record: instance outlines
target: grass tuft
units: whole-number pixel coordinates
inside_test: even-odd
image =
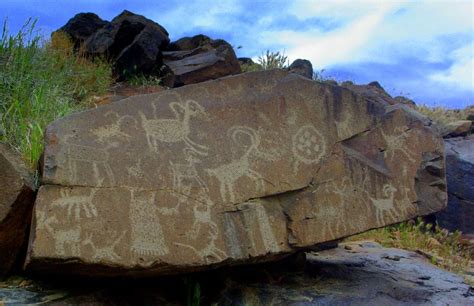
[[[472,255],[468,245],[461,237],[461,233],[457,231],[453,233],[436,225],[434,226],[430,223],[426,223],[419,217],[416,221],[410,221],[387,227],[373,230],[348,238],[349,241],[366,240],[373,240],[379,243],[385,247],[389,247],[405,249],[415,251],[424,255],[429,258],[432,263],[449,271],[460,273],[468,269]]]
[[[45,41],[35,28],[36,20],[29,19],[16,35],[9,34],[6,20],[3,24],[0,42],[0,141],[7,143],[20,152],[31,167],[35,167],[43,150],[43,131],[47,124],[56,119],[86,107],[89,100],[93,95],[99,95],[106,92],[112,81],[111,67],[109,63],[97,60],[90,60],[80,52],[73,52],[73,44],[67,35],[63,33],[56,33],[49,41]]]
[[[462,109],[449,109],[440,106],[432,107],[423,104],[421,105],[415,105],[415,109],[429,118],[439,125],[445,126],[449,123],[461,120],[466,120],[468,113],[468,108]]]

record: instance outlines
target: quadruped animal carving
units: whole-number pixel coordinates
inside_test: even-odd
[[[259,153],[260,138],[256,131],[250,127],[240,126],[233,126],[227,131],[228,136],[232,138],[233,142],[240,145],[238,138],[239,135],[246,136],[249,142],[244,153],[237,159],[226,164],[221,165],[213,169],[205,169],[212,176],[216,177],[220,185],[220,191],[223,202],[229,200],[235,202],[234,186],[237,180],[245,176],[256,182],[258,190],[262,190],[264,186],[263,185],[264,179],[260,174],[251,168],[251,160],[252,154]]]
[[[196,153],[206,156],[207,154],[208,147],[196,143],[189,138],[190,130],[190,122],[191,118],[199,116],[204,117],[207,121],[208,117],[204,108],[197,102],[193,100],[187,100],[183,105],[179,103],[175,102],[170,103],[169,106],[173,112],[176,118],[172,119],[156,119],[156,106],[152,104],[155,119],[148,119],[143,112],[139,111],[142,127],[145,131],[148,146],[153,152],[158,152],[159,142],[172,143],[184,142],[188,147]]]
[[[394,203],[394,196],[397,189],[389,184],[385,184],[382,189],[384,198],[380,199],[369,197],[375,209],[376,214],[376,218],[377,224],[383,224],[384,218],[384,214],[387,214],[392,220],[396,220],[397,211],[395,210]]]
[[[80,246],[81,240],[81,226],[79,222],[77,222],[72,226],[70,226],[66,229],[54,229],[54,236],[55,250],[57,254],[64,256],[66,255],[66,248],[69,248],[70,251],[68,255],[75,256],[80,256],[81,254]]]
[[[131,138],[131,136],[121,130],[127,119],[131,121],[136,129],[138,127],[138,123],[136,119],[130,115],[120,116],[115,112],[109,111],[103,116],[108,117],[115,116],[116,122],[100,127],[91,131],[97,138],[98,142],[102,143],[107,140],[113,137],[122,137],[125,139]]]
[[[77,170],[80,164],[88,164],[92,166],[96,182],[98,187],[102,186],[104,179],[100,174],[103,171],[105,171],[106,177],[109,181],[111,185],[115,185],[115,178],[111,167],[109,164],[110,155],[107,150],[110,148],[115,146],[117,144],[110,144],[104,149],[83,145],[74,144],[70,142],[71,136],[65,137],[66,149],[66,154],[68,162],[68,167],[71,171],[72,181],[77,181]]]
[[[112,242],[104,247],[97,247],[93,241],[93,233],[86,234],[86,238],[82,241],[82,245],[91,247],[93,255],[91,259],[99,261],[103,260],[108,259],[112,261],[121,259],[121,257],[116,253],[115,249],[125,235],[127,231],[123,231],[119,236],[116,232],[112,237]]]
[[[73,214],[75,221],[79,221],[83,211],[86,218],[90,218],[97,217],[98,214],[95,206],[93,203],[93,199],[99,189],[97,188],[91,189],[89,195],[72,195],[71,192],[72,190],[69,188],[62,188],[60,192],[61,197],[57,199],[52,202],[52,206],[65,207],[67,208],[67,218],[69,219]]]
[[[416,161],[414,153],[408,148],[406,144],[408,143],[407,137],[409,136],[407,131],[400,127],[396,127],[391,134],[386,134],[382,128],[381,131],[382,136],[387,144],[388,148],[385,152],[386,155],[390,154],[390,160],[393,160],[395,152],[400,151],[410,162],[415,163]]]

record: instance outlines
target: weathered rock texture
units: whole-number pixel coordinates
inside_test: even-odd
[[[5,144],[0,143],[0,278],[8,273],[18,263],[20,255],[23,251],[23,258],[26,248],[27,236],[31,218],[35,195],[32,175],[18,156]]]
[[[93,13],[79,13],[72,18],[62,27],[58,31],[64,32],[68,34],[74,43],[75,47],[79,47],[79,45],[83,43],[94,33],[105,26],[110,24],[109,22],[102,20],[100,17]]]
[[[438,268],[429,263],[427,259],[417,253],[391,248],[384,248],[373,242],[347,242],[334,249],[307,254],[306,258],[299,256],[297,261],[284,260],[277,263],[228,269],[219,269],[192,275],[193,283],[201,286],[201,305],[449,305],[474,305],[474,292],[468,284],[464,283],[462,277]],[[182,277],[168,277],[134,280],[107,281],[94,283],[89,281],[65,282],[63,278],[59,283],[52,282],[50,278],[43,281],[14,278],[0,284],[0,301],[8,305],[42,304],[53,305],[188,305],[186,299],[189,295]]]
[[[288,272],[278,274],[271,271],[259,276],[252,273],[254,280],[242,279],[229,282],[228,287],[216,303],[218,305],[474,305],[474,293],[471,287],[464,283],[462,277],[439,269],[431,264],[424,258],[417,253],[391,248],[383,248],[379,244],[371,242],[348,242],[340,245],[337,249],[327,250],[320,253],[308,254],[305,271]]]
[[[224,40],[213,40],[201,34],[191,38],[186,37],[171,44],[170,49],[176,51],[169,51],[163,52],[163,60],[165,65],[169,68],[168,75],[164,80],[165,84],[170,87],[177,87],[185,85],[197,83],[230,75],[240,73],[241,69],[232,46]]]
[[[314,78],[313,77],[313,68],[311,62],[307,60],[303,59],[297,59],[290,65],[289,70],[291,72],[296,73],[310,79]]]
[[[462,136],[466,136],[471,133],[472,125],[472,121],[470,120],[461,120],[457,121],[451,122],[441,127],[441,133],[444,138],[457,137]]]
[[[140,15],[128,11],[124,11],[111,21],[90,35],[84,43],[84,47],[86,52],[94,56],[99,56],[106,57],[113,60],[116,74],[122,77],[135,73],[151,74],[158,71],[162,64],[161,51],[169,44],[168,32],[160,25]]]
[[[447,167],[446,171],[448,187],[448,205],[446,209],[436,214],[438,221],[440,225],[453,231],[459,230],[466,234],[474,234],[474,141],[474,135],[464,138],[462,137],[449,139],[445,140],[446,152],[446,163]]]
[[[59,272],[107,274],[126,273],[144,274],[177,273],[215,266],[273,260],[303,248],[442,209],[446,205],[443,141],[429,126],[401,105],[387,106],[366,99],[349,90],[316,82],[279,70],[265,72],[249,73],[150,95],[132,97],[92,110],[67,117],[52,124],[47,128],[43,183],[37,199],[27,266],[32,270],[47,270],[60,266]]]

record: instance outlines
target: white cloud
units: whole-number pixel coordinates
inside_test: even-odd
[[[454,62],[448,70],[433,74],[430,77],[432,80],[445,83],[449,83],[453,85],[462,89],[473,91],[474,89],[473,77],[474,69],[474,43],[473,42],[452,52],[450,56]]]
[[[372,35],[377,29],[383,21],[385,16],[395,8],[390,2],[383,5],[380,5],[374,10],[357,19],[355,19],[344,26],[333,31],[325,33],[317,29],[314,29],[303,32],[291,31],[269,31],[261,33],[263,42],[277,42],[285,47],[286,51],[290,59],[303,58],[308,59],[312,62],[314,66],[321,68],[335,64],[359,61],[361,56],[363,56],[363,48],[370,40]]]

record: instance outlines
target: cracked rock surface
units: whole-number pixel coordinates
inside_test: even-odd
[[[58,120],[47,127],[43,179],[35,207],[31,238],[26,267],[34,271],[96,275],[153,275],[189,272],[218,266],[270,261],[318,244],[437,211],[446,206],[446,194],[443,141],[431,128],[429,121],[404,106],[381,103],[342,87],[319,83],[281,70],[243,74],[148,95],[136,96]]]
[[[25,252],[28,239],[27,238],[35,196],[35,188],[32,174],[17,152],[13,151],[7,144],[0,143],[0,278],[9,273],[14,267],[19,265],[21,254]]]
[[[447,171],[448,195],[448,207],[435,215],[440,225],[452,231],[460,230],[465,234],[474,236],[474,225],[472,221],[474,218],[474,134],[466,137],[449,138],[445,140],[446,154]]]

